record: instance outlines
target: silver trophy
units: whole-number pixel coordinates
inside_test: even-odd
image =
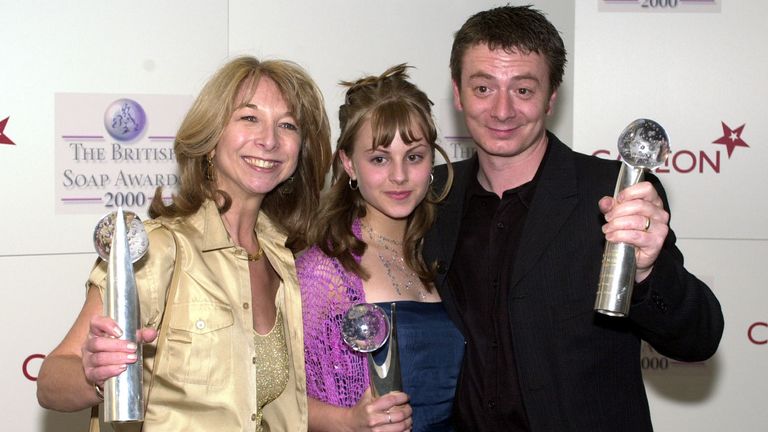
[[[392,391],[402,391],[402,384],[396,328],[396,303],[391,303],[391,323],[383,309],[374,304],[364,303],[353,306],[345,313],[342,324],[342,335],[344,342],[354,350],[360,352],[367,353],[369,373],[373,396],[378,397]],[[377,364],[372,354],[389,340],[386,358],[381,365]]]
[[[108,423],[119,422],[138,422],[144,419],[144,409],[142,385],[143,361],[141,344],[137,340],[137,331],[140,327],[139,300],[133,268],[133,263],[139,260],[148,250],[148,237],[140,220],[133,212],[124,212],[120,206],[117,211],[104,216],[97,224],[94,233],[94,245],[100,257],[108,263],[107,287],[104,298],[104,313],[115,321],[123,332],[121,339],[132,341],[137,345],[137,362],[128,365],[126,370],[119,375],[106,380],[104,388],[104,421]]]
[[[614,194],[614,198],[624,189],[642,181],[646,169],[653,169],[663,164],[670,152],[668,138],[664,128],[654,121],[646,119],[638,119],[629,124],[620,135],[618,141],[618,148],[623,161],[619,174]],[[636,264],[635,247],[625,243],[606,242],[594,310],[600,313],[611,316],[623,317],[628,315],[635,280]]]

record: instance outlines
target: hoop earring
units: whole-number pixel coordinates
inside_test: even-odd
[[[433,173],[430,173],[430,176],[429,185],[432,185],[434,181],[434,177]]]
[[[213,162],[213,157],[209,155],[206,158],[205,174],[204,172],[205,178],[209,181],[214,181],[215,179],[215,168]]]
[[[349,181],[348,183],[351,190],[353,190],[353,191],[358,189],[358,182],[357,180],[350,177]]]

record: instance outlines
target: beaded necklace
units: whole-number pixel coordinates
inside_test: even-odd
[[[409,292],[415,287],[417,294],[422,302],[426,299],[427,293],[421,281],[415,272],[406,265],[402,252],[403,248],[403,242],[388,238],[376,232],[369,226],[361,222],[361,226],[367,235],[378,247],[376,251],[378,257],[385,270],[391,284],[395,290],[398,296],[402,296],[404,291]]]

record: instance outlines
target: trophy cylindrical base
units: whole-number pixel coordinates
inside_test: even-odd
[[[373,353],[368,353],[369,377],[373,396],[378,397],[383,395],[392,391],[403,391],[399,355],[399,348],[397,334],[396,309],[396,303],[391,303],[390,333],[388,341],[386,357],[383,363],[379,364],[374,360]]]
[[[141,343],[136,339],[140,324],[140,305],[128,240],[126,225],[123,210],[119,208],[116,217],[108,264],[107,287],[104,298],[104,314],[113,319],[123,332],[121,338],[137,344],[137,361],[128,364],[125,371],[105,381],[104,394],[104,421],[108,423],[119,422],[136,422],[144,420],[143,385],[143,360]]]
[[[594,309],[599,313],[611,316],[623,317],[628,315],[634,283],[636,268],[635,248],[631,244],[607,242],[605,247]],[[645,169],[631,166],[626,163],[622,163],[614,192],[614,198],[617,198],[622,190],[642,181]]]
[[[144,420],[144,407],[142,389],[142,365],[140,361],[136,363],[129,364],[127,370],[115,377],[109,379],[105,382],[104,395],[104,422],[109,423],[116,423],[139,422]]]
[[[611,316],[623,317],[628,315],[630,307],[636,269],[635,249],[631,244],[607,242],[605,249],[594,309],[599,313]]]

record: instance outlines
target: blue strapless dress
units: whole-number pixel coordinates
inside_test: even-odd
[[[464,352],[464,338],[449,318],[442,303],[428,303],[409,301],[397,301],[397,333],[404,391],[410,398],[410,404],[413,409],[413,432],[449,432],[453,430],[450,422],[456,385]],[[387,344],[374,353],[374,358],[379,365],[386,358]],[[391,302],[377,304],[391,317]]]

